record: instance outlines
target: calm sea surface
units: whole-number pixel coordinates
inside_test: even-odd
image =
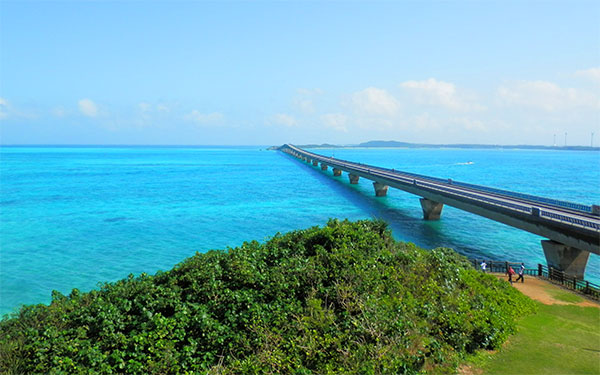
[[[445,205],[440,222],[423,221],[418,197],[392,188],[385,198],[375,198],[371,181],[362,179],[358,185],[349,185],[347,175],[337,178],[279,152],[247,147],[197,148],[127,148],[1,147],[0,154],[0,314],[14,311],[20,304],[49,303],[52,289],[68,294],[73,287],[85,291],[97,287],[100,282],[115,281],[128,275],[166,270],[197,252],[236,246],[247,240],[266,240],[275,233],[325,224],[329,218],[346,218],[353,220],[376,217],[387,220],[397,239],[428,247],[448,246],[470,257],[522,261],[531,268],[544,259],[539,237]],[[454,149],[325,149],[313,151],[324,155],[411,172],[480,184],[587,204],[600,203],[600,152]],[[600,283],[600,258],[591,254],[585,278]]]

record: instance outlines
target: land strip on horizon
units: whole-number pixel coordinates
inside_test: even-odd
[[[533,145],[501,145],[479,144],[436,144],[414,143],[395,141],[388,141],[374,140],[356,144],[339,145],[326,143],[322,144],[314,144],[294,145],[300,148],[457,148],[488,149],[522,149],[545,150],[596,151],[600,151],[600,147],[586,146],[555,146]],[[280,146],[273,146],[274,149]]]

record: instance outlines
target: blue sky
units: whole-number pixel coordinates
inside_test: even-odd
[[[541,2],[508,1],[428,2],[132,2],[62,2],[0,1],[0,143],[5,144],[131,144],[266,145],[286,143],[328,143],[348,144],[377,139],[433,143],[540,144],[563,144],[567,132],[567,145],[589,145],[594,131],[596,146],[600,144],[600,3],[581,1]]]

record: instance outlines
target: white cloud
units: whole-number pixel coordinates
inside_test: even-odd
[[[0,97],[0,119],[3,119],[8,117],[8,113],[9,105],[7,101],[3,98]]]
[[[322,94],[322,90],[317,88],[315,89],[308,89],[302,88],[297,90],[297,94],[292,101],[293,108],[298,111],[305,114],[311,114],[315,113],[315,109],[314,98]]]
[[[428,113],[423,113],[413,117],[410,122],[412,126],[413,126],[420,130],[435,130],[437,131],[441,129],[440,123]]]
[[[502,86],[498,88],[497,95],[501,103],[505,105],[509,105],[520,106],[539,109],[546,111],[551,112],[580,107],[596,108],[600,108],[600,97],[596,94],[584,90],[572,88],[562,88],[552,82],[544,81],[520,81],[509,86]]]
[[[407,81],[400,84],[401,87],[409,90],[416,95],[416,100],[424,104],[439,106],[452,111],[464,111],[481,110],[485,108],[477,103],[463,94],[458,93],[454,84],[430,78],[424,81]]]
[[[315,109],[314,104],[312,99],[306,98],[301,98],[297,97],[293,99],[293,105],[295,109],[303,113],[307,114],[311,114],[315,112]]]
[[[169,112],[170,110],[170,109],[167,105],[163,104],[157,104],[156,107],[157,111],[162,112]]]
[[[57,107],[52,110],[52,114],[57,117],[64,117],[67,115],[67,111],[62,107]]]
[[[139,111],[143,113],[158,112],[168,112],[170,111],[170,107],[165,104],[162,103],[154,105],[150,103],[146,102],[140,102],[137,107]]]
[[[37,119],[39,116],[35,109],[24,109],[16,107],[14,105],[4,98],[0,97],[0,119],[5,119],[10,117],[12,119],[23,119],[30,120]]]
[[[486,131],[488,130],[482,121],[465,117],[458,117],[456,118],[452,118],[450,121],[455,124],[462,126],[465,130],[474,131]]]
[[[389,116],[393,116],[399,111],[400,105],[396,98],[395,98],[385,90],[373,87],[369,87],[361,91],[354,93],[351,98],[351,105],[356,112],[370,115]]]
[[[402,125],[399,121],[390,117],[359,117],[353,119],[353,123],[359,128],[362,129],[374,131],[376,130],[381,131],[388,131],[398,127]]]
[[[97,106],[92,100],[88,99],[82,99],[78,101],[78,107],[81,113],[86,116],[90,117],[94,117],[98,115],[98,110]]]
[[[140,102],[138,105],[139,110],[142,112],[148,112],[150,111],[152,106],[148,103],[144,102]]]
[[[282,125],[288,127],[292,127],[297,125],[297,120],[292,116],[287,114],[281,113],[272,116],[268,119],[266,123],[269,125]]]
[[[588,69],[576,71],[575,74],[576,76],[584,78],[597,83],[600,83],[600,67],[596,67]]]
[[[339,131],[347,132],[348,130],[346,126],[347,120],[348,122],[348,117],[340,113],[328,113],[330,114],[325,114],[320,117],[323,124],[328,127],[332,128]]]
[[[224,116],[220,113],[216,112],[208,113],[209,114],[202,113],[197,110],[192,110],[190,113],[184,116],[186,120],[194,122],[198,124],[215,124],[219,123],[223,120]]]

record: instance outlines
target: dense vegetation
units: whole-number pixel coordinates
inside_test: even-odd
[[[533,310],[534,304],[508,284],[472,269],[464,258],[449,249],[422,250],[413,245],[394,242],[383,221],[340,222],[331,220],[324,229],[317,227],[276,236],[264,244],[249,242],[239,248],[194,255],[168,272],[160,272],[153,276],[143,275],[103,285],[100,289],[83,294],[74,289],[68,297],[54,291],[51,305],[24,306],[15,316],[0,323],[0,372],[6,374],[26,373],[59,374],[68,373],[97,374],[124,373],[141,374],[198,373],[226,374],[235,373],[353,373],[370,374],[383,373],[452,372],[462,355],[480,348],[497,348],[515,328],[515,317]]]

